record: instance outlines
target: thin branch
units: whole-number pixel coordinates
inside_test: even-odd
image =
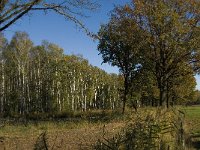
[[[2,31],[6,29],[11,25],[14,23],[20,18],[30,11],[32,7],[40,1],[41,0],[36,0],[31,4],[30,5],[27,9],[23,11],[9,22],[7,24],[0,28],[0,31]]]

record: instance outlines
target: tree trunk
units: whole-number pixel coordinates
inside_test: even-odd
[[[162,106],[166,105],[167,99],[167,87],[164,83],[160,88],[160,106]]]
[[[168,109],[169,107],[169,84],[167,80],[167,92],[166,103]]]
[[[127,98],[128,90],[128,80],[125,76],[124,84],[124,88],[123,97],[123,103],[122,114],[124,114],[126,105]]]

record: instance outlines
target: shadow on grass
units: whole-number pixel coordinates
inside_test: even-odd
[[[200,150],[200,134],[195,134],[197,135],[191,135],[189,139],[190,143],[189,141],[190,144],[189,144],[191,148],[193,148],[197,150]]]
[[[198,149],[196,150],[200,150],[200,141],[193,141],[192,144],[193,148]]]

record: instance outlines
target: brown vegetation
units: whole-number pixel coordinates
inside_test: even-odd
[[[45,133],[45,141],[49,149],[55,150],[60,149],[70,150],[79,149],[92,149],[91,145],[95,143],[98,139],[102,139],[104,137],[110,137],[119,132],[124,123],[120,122],[92,124],[87,122],[81,123],[69,123],[65,122],[61,123],[55,123],[52,122],[48,123],[44,123],[38,126],[32,125],[28,125],[27,127],[23,126],[6,126],[1,129],[0,134],[0,150],[32,150],[37,147],[39,143],[41,144],[43,133]]]

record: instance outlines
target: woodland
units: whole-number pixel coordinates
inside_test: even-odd
[[[90,113],[89,122],[94,118],[98,120],[103,115],[107,121],[113,121],[113,116],[115,116],[114,123],[121,121],[123,131],[115,133],[116,134],[105,138],[103,132],[103,140],[99,140],[93,145],[93,149],[125,149],[129,150],[136,149],[156,149],[160,150],[179,149],[185,149],[185,146],[199,144],[200,140],[194,141],[193,138],[200,138],[200,129],[196,128],[194,136],[190,125],[197,125],[194,120],[187,118],[193,110],[193,106],[197,107],[200,103],[200,92],[196,88],[196,82],[195,75],[200,74],[200,2],[197,0],[134,0],[123,6],[116,6],[110,13],[108,23],[101,25],[98,33],[91,33],[87,28],[78,18],[84,16],[83,10],[92,11],[100,7],[96,2],[88,0],[73,0],[50,2],[52,1],[34,0],[26,1],[20,0],[15,1],[3,0],[0,4],[0,112],[1,119],[10,118],[25,118],[25,120],[35,120],[57,118],[84,118],[84,114]],[[74,22],[79,28],[94,40],[98,41],[98,48],[99,53],[102,57],[102,63],[106,63],[119,68],[119,74],[114,73],[110,74],[99,68],[92,65],[80,55],[66,55],[63,49],[57,45],[48,41],[44,41],[39,45],[34,45],[27,33],[18,31],[13,36],[11,40],[7,40],[4,35],[4,31],[16,22],[21,18],[36,11],[43,11],[47,13],[51,11],[62,16],[67,20]],[[43,132],[39,137],[35,145],[35,149],[43,140],[43,146],[48,149],[46,142],[46,133]],[[183,119],[186,115],[186,125]],[[190,106],[187,110],[184,106]],[[75,116],[78,112],[81,115]],[[94,113],[98,114],[96,117]]]
[[[193,1],[149,1],[135,1],[124,6],[117,6],[111,13],[109,23],[101,26],[99,33],[95,36],[99,41],[98,50],[103,59],[103,63],[108,63],[119,68],[120,74],[109,74],[99,68],[91,66],[88,61],[80,56],[68,56],[63,53],[63,49],[58,46],[47,41],[43,41],[41,45],[34,45],[27,33],[17,31],[10,41],[5,39],[2,32],[0,36],[1,48],[0,91],[1,95],[0,102],[0,112],[4,115],[10,115],[14,114],[25,115],[33,113],[61,113],[77,111],[84,111],[96,109],[118,109],[122,108],[124,113],[126,104],[137,111],[137,107],[148,106],[165,106],[167,107],[179,104],[186,104],[195,103],[199,98],[199,91],[195,90],[196,82],[194,76],[199,70],[199,59],[200,55],[199,48],[199,2]],[[79,5],[86,9],[90,10],[95,9],[96,3],[87,1],[82,3],[78,1],[61,3],[48,3],[37,1],[31,1],[26,3],[22,1],[11,2],[7,1],[1,1],[1,30],[5,30],[24,13],[37,10],[44,11],[52,10],[58,13],[62,10],[64,16],[69,16],[72,11],[68,6],[79,7]],[[74,20],[76,16],[70,18],[81,27],[86,30],[86,29],[81,23]]]

